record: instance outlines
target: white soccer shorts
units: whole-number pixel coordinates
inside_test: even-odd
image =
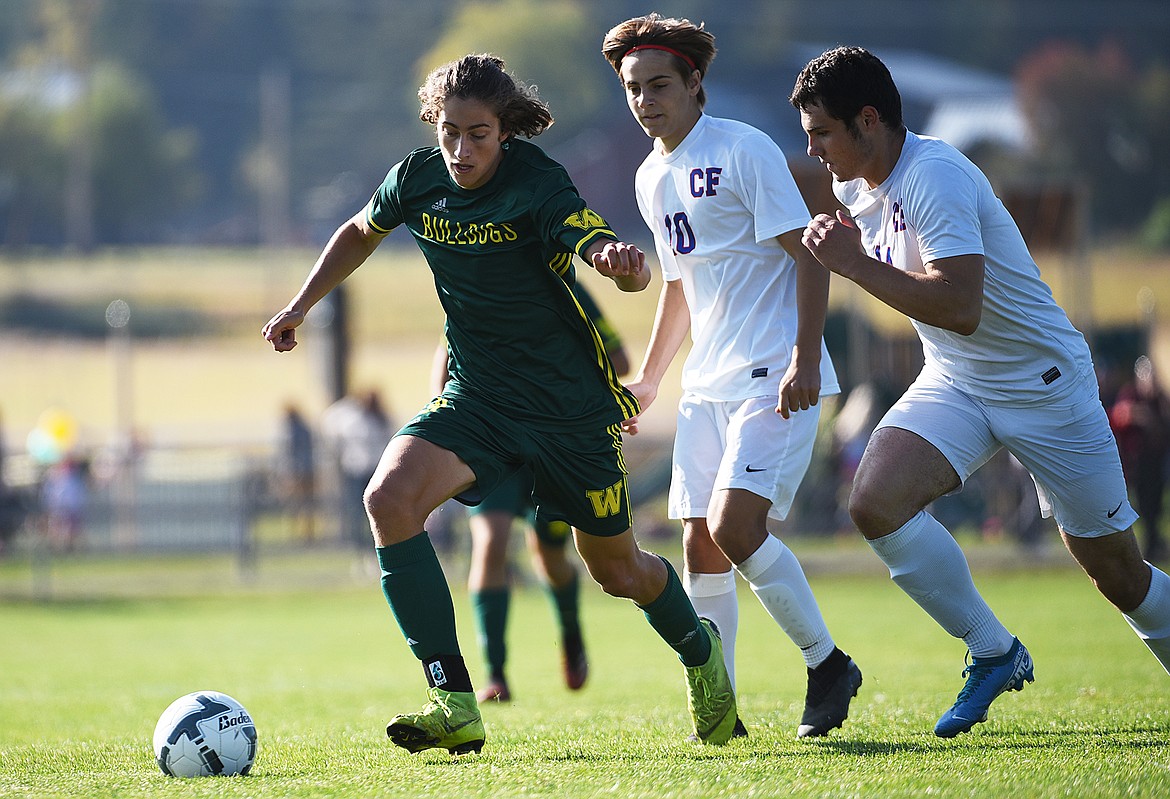
[[[934,445],[953,466],[963,482],[1003,447],[1013,454],[1031,474],[1036,485],[1042,516],[1055,518],[1060,527],[1071,536],[1096,538],[1127,529],[1139,518],[1129,502],[1116,444],[1093,377],[1082,378],[1074,389],[1061,398],[1045,404],[1012,406],[984,403],[931,374],[922,373],[882,419],[877,428],[894,427],[912,431]]]
[[[786,420],[775,411],[777,398],[773,396],[728,402],[711,402],[685,394],[679,404],[668,509],[671,519],[706,518],[714,492],[731,488],[744,489],[772,501],[769,517],[780,520],[787,516],[798,488],[809,466],[820,417],[820,405],[795,412]]]

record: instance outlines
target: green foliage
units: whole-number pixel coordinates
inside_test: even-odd
[[[1159,154],[1170,142],[1164,121],[1170,113],[1170,80],[1164,67],[1135,65],[1119,42],[1107,40],[1094,49],[1061,42],[1052,43],[1025,57],[1017,71],[1018,96],[1032,135],[1037,161],[1050,175],[1089,184],[1093,219],[1107,228],[1134,229],[1136,209],[1145,208],[1161,197],[1170,196],[1170,169],[1159,165]]]
[[[80,3],[75,0],[7,0],[0,4],[0,107],[10,102],[4,85],[11,72],[35,66],[83,75],[85,65],[108,64],[123,72],[118,90],[102,93],[111,113],[136,109],[131,135],[94,141],[101,188],[115,204],[99,201],[99,243],[158,241],[166,236],[250,245],[258,240],[256,188],[240,178],[261,142],[258,94],[261,73],[275,68],[291,76],[288,178],[292,231],[318,245],[369,193],[391,163],[432,136],[417,120],[416,90],[423,71],[469,51],[496,51],[524,81],[536,83],[559,121],[540,141],[567,153],[616,147],[608,133],[630,129],[614,79],[598,52],[601,36],[617,21],[652,9],[632,0],[458,0],[438,3],[325,0],[130,0]],[[1080,138],[1083,149],[1048,169],[1078,169],[1095,183],[1098,218],[1132,230],[1157,198],[1170,195],[1170,159],[1157,157],[1170,146],[1169,105],[1164,74],[1170,5],[1142,0],[1115,0],[1104,14],[1101,3],[1062,4],[1051,0],[903,0],[896,11],[865,0],[840,0],[824,13],[810,14],[798,3],[769,0],[678,0],[660,11],[705,23],[718,37],[719,55],[712,78],[753,105],[782,107],[803,48],[841,42],[882,49],[915,49],[1007,74],[1056,36],[1083,45],[1089,68],[1073,80],[1062,102],[1071,119],[1043,143],[1046,153],[1069,153],[1062,138]],[[34,226],[31,220],[62,218],[65,141],[49,122],[34,120],[36,159],[17,159],[30,137],[0,122],[0,243],[23,243],[38,236],[59,244],[59,226]],[[1094,60],[1109,36],[1134,69],[1117,87],[1101,85],[1115,75]],[[617,169],[596,180],[626,187],[631,177]],[[123,157],[134,144],[143,146],[141,164]],[[129,127],[110,118],[100,123],[111,132]],[[630,144],[642,151],[645,142],[631,135]]]
[[[6,229],[0,229],[0,241],[18,244],[26,243],[32,236],[32,228],[44,219],[60,218],[65,169],[64,153],[59,136],[55,135],[53,114],[46,108],[19,97],[0,97],[0,211],[6,214]]]
[[[177,211],[189,206],[197,197],[198,186],[193,167],[196,141],[192,131],[168,128],[150,88],[141,80],[120,66],[105,63],[95,70],[88,104],[90,133],[95,157],[93,175],[95,196],[101,198],[95,208],[98,225],[116,240],[126,239],[128,233],[151,229],[152,224],[169,218]]]
[[[442,751],[409,756],[388,744],[382,730],[390,714],[422,705],[424,682],[372,579],[358,588],[345,557],[318,552],[262,563],[250,581],[237,582],[228,560],[200,560],[198,569],[163,559],[60,562],[50,576],[58,601],[0,603],[0,673],[4,674],[4,711],[0,716],[0,794],[38,797],[435,797],[677,797],[1164,796],[1167,789],[1165,674],[1112,608],[1073,569],[978,575],[982,591],[1036,657],[1036,683],[996,701],[988,722],[949,742],[933,737],[930,726],[962,685],[962,646],[936,628],[885,576],[811,576],[834,636],[865,670],[865,683],[844,728],[821,740],[795,739],[805,680],[799,655],[742,585],[739,671],[740,707],[752,735],[720,749],[689,745],[681,666],[632,606],[587,586],[582,607],[593,667],[587,688],[573,694],[561,686],[555,628],[544,595],[533,587],[515,592],[510,631],[513,703],[484,707],[489,739],[483,754],[455,760]],[[228,692],[243,702],[256,720],[261,746],[252,777],[175,781],[160,774],[151,757],[150,738],[157,715],[178,695],[207,687]],[[475,678],[481,671],[466,594],[456,586],[455,601],[465,653]],[[93,585],[120,576],[114,593],[101,600]],[[0,564],[0,585],[16,576],[12,565]],[[318,589],[308,589],[307,562],[313,561]],[[164,595],[139,592],[152,584]]]
[[[1150,214],[1143,228],[1142,239],[1143,244],[1150,249],[1160,251],[1170,251],[1170,196],[1158,202]]]
[[[151,88],[140,77],[113,62],[100,63],[89,71],[61,66],[50,34],[44,43],[27,56],[31,66],[8,77],[9,91],[0,93],[0,210],[7,218],[7,231],[0,231],[0,241],[15,244],[55,242],[60,234],[68,185],[89,180],[94,199],[94,221],[99,241],[152,238],[163,224],[196,199],[195,140],[192,132],[169,127]],[[34,225],[33,220],[54,219],[55,225]]]

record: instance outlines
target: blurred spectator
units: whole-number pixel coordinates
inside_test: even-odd
[[[0,556],[4,555],[23,522],[24,515],[18,495],[7,486],[5,468],[5,458],[6,454],[4,437],[2,427],[0,427]]]
[[[68,455],[47,469],[41,487],[41,502],[45,532],[52,548],[61,552],[71,552],[75,550],[83,534],[85,517],[89,499],[89,461]]]
[[[316,471],[313,433],[303,414],[296,405],[290,403],[285,405],[278,462],[276,466],[277,478],[277,488],[283,507],[290,513],[292,522],[299,537],[306,541],[312,541],[316,536],[315,506],[316,502]]]
[[[1123,384],[1109,410],[1110,423],[1116,437],[1125,477],[1141,519],[1144,556],[1149,561],[1162,560],[1166,555],[1166,545],[1161,532],[1161,521],[1166,480],[1166,462],[1170,444],[1170,407],[1167,396],[1158,384],[1151,359],[1142,355],[1136,361],[1132,379]]]
[[[5,486],[0,488],[0,558],[6,555],[23,524],[28,512],[26,504],[20,493]]]
[[[879,400],[878,387],[873,383],[864,383],[851,390],[833,422],[833,438],[838,461],[839,475],[844,483],[850,484],[870,436],[882,414],[886,409]]]
[[[968,480],[959,494],[939,498],[931,505],[932,513],[941,520],[948,517],[944,525],[953,530],[966,524],[979,530],[984,540],[993,541],[1009,540],[1019,544],[1024,554],[1038,557],[1043,555],[1044,533],[1051,525],[1042,515],[1035,481],[1017,457],[1005,449],[1001,449],[991,457],[981,469]],[[970,492],[975,496],[960,504],[958,500]]]
[[[1006,493],[1008,500],[1007,511],[1002,517],[1004,528],[1013,534],[1026,553],[1040,554],[1044,539],[1043,534],[1052,524],[1041,515],[1036,485],[1029,472],[1015,456],[1007,453],[1005,476],[1008,481]]]
[[[76,422],[70,414],[60,408],[48,408],[40,414],[36,426],[29,432],[26,442],[26,449],[33,461],[38,467],[46,468],[59,462],[71,452],[76,442]]]
[[[831,424],[832,455],[836,472],[838,517],[835,521],[838,529],[853,530],[853,524],[847,515],[848,499],[855,474],[871,435],[881,417],[892,403],[889,390],[874,382],[866,382],[858,385],[850,391]]]
[[[340,480],[340,505],[338,512],[343,537],[361,549],[368,549],[372,535],[364,507],[363,494],[393,433],[390,419],[384,410],[378,392],[371,390],[360,396],[346,396],[329,406],[323,415],[322,432],[331,454],[331,463],[336,467]]]

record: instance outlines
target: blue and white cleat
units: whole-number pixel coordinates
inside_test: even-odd
[[[1033,661],[1028,651],[1018,639],[1013,639],[1013,645],[1005,655],[994,658],[975,658],[964,670],[962,675],[968,678],[954,705],[941,716],[933,729],[937,737],[950,738],[970,730],[975,724],[987,721],[989,705],[1003,692],[1022,690],[1025,683],[1034,681]]]

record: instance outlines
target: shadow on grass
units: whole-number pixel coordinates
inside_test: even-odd
[[[1032,750],[1050,750],[1055,748],[1086,749],[1086,739],[1090,739],[1092,748],[1163,749],[1170,740],[1170,725],[1121,727],[1088,729],[1083,726],[1074,728],[1007,731],[1001,733],[965,734],[949,740],[933,737],[902,741],[824,739],[808,742],[808,747],[865,757],[906,753],[919,754],[957,750],[1025,751]]]
[[[944,754],[948,752],[976,753],[1005,753],[1034,751],[1143,750],[1163,751],[1170,741],[1170,724],[1164,725],[1118,726],[1090,729],[1082,725],[1059,729],[1022,730],[969,734],[951,739],[942,739],[926,734],[903,740],[866,740],[831,738],[793,742],[775,746],[770,741],[752,740],[737,741],[727,746],[648,746],[635,754],[629,750],[601,751],[594,747],[571,748],[550,739],[549,743],[560,751],[534,752],[527,747],[516,749],[505,744],[502,751],[490,751],[493,760],[540,761],[551,763],[591,762],[596,763],[619,763],[637,760],[718,760],[723,761],[818,758],[833,754],[865,758],[904,755]]]

